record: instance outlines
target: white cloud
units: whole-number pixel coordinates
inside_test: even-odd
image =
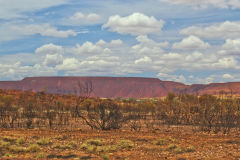
[[[79,69],[80,70],[83,68],[79,68],[79,66],[80,62],[75,58],[67,58],[63,60],[63,63],[55,67],[59,70],[70,71]]]
[[[225,79],[233,79],[234,77],[230,74],[224,74],[221,76]]]
[[[22,1],[16,0],[0,0],[0,19],[8,19],[15,18],[24,17],[24,13],[39,10],[50,7],[66,4],[69,0],[43,0],[39,1],[27,0],[20,0]]]
[[[78,34],[72,30],[68,30],[64,31],[63,30],[59,30],[56,28],[48,24],[44,24],[40,25],[36,24],[31,24],[29,25],[20,25],[10,26],[10,30],[21,35],[30,35],[39,34],[43,36],[49,36],[61,38],[66,38],[70,36],[75,36]]]
[[[149,57],[145,56],[145,57],[135,60],[135,64],[147,63],[151,63],[152,61],[153,60]]]
[[[110,47],[119,46],[123,44],[123,41],[120,39],[112,40],[109,42],[107,42],[101,39],[102,40],[100,40],[95,44],[101,46],[106,46]]]
[[[109,43],[112,45],[118,45],[116,46],[121,45],[123,44],[123,41],[119,39],[115,40],[113,40]]]
[[[130,15],[125,17],[122,17],[118,15],[111,16],[106,24],[103,25],[102,28],[108,28],[111,30],[109,31],[117,32],[121,34],[143,35],[145,35],[153,33],[157,33],[155,34],[161,33],[164,22],[161,20],[158,21],[155,17],[151,16],[151,17],[145,15],[141,13],[134,13]]]
[[[63,63],[63,56],[59,54],[47,54],[45,57],[45,59],[43,63],[44,65],[49,66],[55,66]]]
[[[225,43],[222,47],[222,50],[218,52],[222,55],[235,55],[240,56],[240,39],[236,39],[232,40],[233,39],[227,39]]]
[[[207,43],[203,41],[199,38],[195,36],[192,36],[192,35],[188,37],[183,39],[181,42],[175,43],[173,44],[173,48],[183,50],[197,50],[206,49],[210,47],[211,46]]]
[[[93,13],[85,14],[81,12],[77,12],[69,18],[71,24],[76,25],[83,25],[81,24],[87,25],[91,25],[100,23],[102,19],[101,20],[101,16],[95,13]]]
[[[217,61],[217,62],[212,64],[212,67],[215,67],[219,69],[232,69],[230,68],[235,69],[239,69],[238,61],[233,57],[224,57],[226,58],[222,58]]]
[[[57,75],[57,70],[51,67],[46,66],[42,66],[38,64],[33,65],[35,66],[30,66],[21,64],[21,62],[17,62],[13,64],[1,64],[0,62],[0,76],[2,80],[10,80],[8,79],[15,80],[19,80],[25,77],[34,76],[50,76]]]
[[[196,8],[206,8],[210,6],[212,6],[218,8],[234,8],[232,9],[240,8],[240,1],[236,0],[161,0],[167,2],[171,4],[181,4],[195,7]]]
[[[7,41],[21,38],[25,36],[29,36],[39,34],[42,36],[56,37],[59,38],[66,38],[70,36],[75,36],[80,33],[78,33],[72,30],[59,30],[55,27],[52,26],[48,24],[26,24],[28,25],[21,24],[17,24],[5,23],[7,24],[2,24],[0,27],[0,41]]]
[[[47,54],[49,55],[53,54],[51,55],[59,54],[63,54],[64,50],[62,46],[55,45],[51,43],[49,44],[47,44],[40,47],[35,50],[35,53],[38,54],[42,54],[46,55]]]
[[[172,75],[165,73],[158,73],[158,75],[156,76],[158,76],[160,80],[172,81],[185,83],[186,82],[186,78],[182,75]]]
[[[203,58],[204,58],[202,53],[198,52],[194,52],[194,53],[187,55],[185,59],[186,61],[195,62]]]
[[[179,61],[183,56],[178,53],[170,53],[162,55],[162,59],[165,60],[174,60]]]
[[[150,39],[146,36],[141,36],[143,35],[136,37],[136,39],[139,43],[131,47],[131,51],[130,52],[137,54],[143,55],[154,56],[158,56],[162,53],[164,52],[162,48],[164,48],[168,46],[170,44],[167,42],[160,42],[158,43]]]
[[[240,36],[240,22],[236,22],[224,21],[226,22],[213,24],[209,26],[192,26],[184,29],[180,31],[180,34],[188,35],[192,35],[205,38],[213,39],[220,38],[218,39],[235,38],[239,38]]]
[[[69,52],[71,52],[75,54],[81,55],[82,54],[94,54],[107,53],[111,53],[111,50],[108,48],[104,48],[98,45],[94,44],[91,42],[88,41],[86,42],[81,45],[78,44],[74,47],[70,49],[69,48]]]

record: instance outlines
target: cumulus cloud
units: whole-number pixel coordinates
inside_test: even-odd
[[[66,38],[70,36],[75,36],[80,33],[78,33],[72,30],[59,30],[55,27],[52,26],[48,24],[29,24],[25,25],[23,24],[19,24],[5,23],[0,26],[0,41],[7,41],[21,38],[25,36],[29,36],[38,34],[42,36],[54,37],[59,38]]]
[[[35,54],[42,56],[44,56],[43,66],[44,65],[49,66],[53,66],[52,67],[57,65],[62,64],[63,60],[63,58],[64,50],[62,46],[55,45],[51,43],[50,44],[46,44],[40,47],[35,50]]]
[[[102,40],[99,40],[96,44],[96,45],[103,46],[113,47],[122,45],[123,43],[124,42],[120,39],[112,40],[109,42],[107,42],[101,39]]]
[[[221,76],[225,79],[233,79],[234,77],[230,74],[226,74],[228,73],[224,74]]]
[[[74,71],[78,69],[80,69],[79,66],[80,62],[75,58],[67,58],[63,60],[62,64],[61,64],[55,67],[59,70],[68,71],[73,71],[74,69]]]
[[[20,0],[12,0],[4,1],[6,0],[1,0],[0,3],[0,19],[8,19],[15,18],[24,17],[24,13],[38,10],[59,5],[65,4],[70,0],[43,0],[39,1],[25,0],[21,0],[21,2],[18,1]]]
[[[50,76],[57,75],[57,73],[56,69],[47,66],[43,66],[39,64],[35,64],[34,66],[24,65],[20,63],[22,62],[17,62],[13,64],[1,64],[0,62],[0,74],[1,80],[10,80],[8,79],[15,80],[19,80],[25,77],[34,76],[43,76],[41,75]]]
[[[226,43],[224,45],[223,43],[222,50],[218,52],[222,55],[228,55],[226,56],[230,55],[233,55],[240,56],[240,39],[236,39],[232,40],[233,39],[228,39],[224,42]]]
[[[238,61],[233,57],[225,57],[220,59],[217,61],[218,62],[212,64],[212,66],[217,68],[220,69],[232,69],[230,68],[235,69],[239,69]]]
[[[206,49],[210,47],[211,46],[207,43],[203,41],[199,38],[195,36],[192,36],[192,35],[188,37],[183,39],[181,42],[175,43],[174,42],[173,47],[174,49],[187,50],[191,50]]]
[[[204,58],[202,53],[198,52],[193,52],[195,53],[189,54],[187,55],[185,59],[185,60],[189,62],[190,61],[191,62],[195,62],[201,60],[203,58]]]
[[[83,45],[78,44],[74,47],[70,49],[69,48],[69,52],[80,55],[83,54],[94,54],[107,53],[111,53],[111,50],[108,48],[104,48],[96,44],[94,44],[91,42],[88,41],[82,44]]]
[[[184,29],[180,31],[180,34],[189,35],[194,35],[194,36],[206,38],[213,39],[219,38],[220,39],[224,39],[231,38],[229,39],[235,38],[239,38],[240,36],[240,22],[236,22],[226,21],[222,23],[218,23],[207,26],[192,26]]]
[[[113,40],[109,43],[112,45],[118,45],[116,46],[121,45],[123,44],[123,41],[119,39],[115,39],[117,40]]]
[[[136,39],[138,43],[138,44],[135,45],[131,47],[131,51],[129,52],[142,55],[154,56],[158,56],[162,53],[164,52],[162,48],[166,48],[169,44],[168,42],[156,42],[144,35],[142,35],[137,37],[136,38]]]
[[[47,54],[45,57],[45,59],[43,63],[44,65],[49,66],[55,66],[63,63],[63,56],[59,54]]]
[[[145,57],[135,60],[135,64],[147,63],[151,63],[152,61],[153,60],[149,57],[145,56]]]
[[[82,25],[80,24],[91,25],[96,24],[101,22],[101,16],[95,13],[93,13],[85,14],[81,12],[77,12],[69,18],[71,24],[76,25]]]
[[[186,78],[182,75],[172,75],[165,73],[159,73],[156,75],[160,78],[159,79],[168,81],[172,81],[185,83],[186,82]]]
[[[234,0],[162,0],[171,4],[181,4],[195,7],[196,8],[206,8],[210,6],[212,6],[218,8],[230,8],[235,9],[240,8],[240,1]]]
[[[145,35],[153,33],[161,33],[164,22],[163,20],[158,20],[154,17],[152,16],[150,17],[141,13],[134,13],[130,15],[125,17],[122,17],[119,15],[110,16],[107,23],[102,26],[102,28],[108,28],[111,30],[109,31],[117,32],[121,34],[141,35]]]
[[[40,47],[35,50],[35,53],[38,54],[45,54],[43,55],[47,54],[49,55],[53,54],[51,55],[59,54],[63,54],[64,50],[62,46],[55,45],[51,43],[49,44],[47,44]]]
[[[10,29],[13,31],[22,35],[30,35],[39,34],[43,36],[49,36],[61,38],[66,38],[70,36],[75,36],[78,34],[72,30],[68,30],[64,31],[63,30],[59,30],[56,28],[48,24],[44,24],[40,25],[36,24],[31,24],[29,25],[20,25],[10,26]]]

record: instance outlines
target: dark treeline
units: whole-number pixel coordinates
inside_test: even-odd
[[[218,98],[214,96],[208,95],[197,96],[193,95],[177,95],[170,93],[166,98],[158,99],[123,99],[119,98],[115,99],[104,99],[96,98],[78,97],[71,95],[66,95],[46,94],[43,92],[38,93],[14,91],[6,91],[0,90],[0,128],[25,128],[30,129],[35,128],[44,129],[48,128],[53,129],[78,129],[88,128],[100,130],[107,130],[124,128],[138,131],[141,130],[151,130],[160,129],[164,126],[190,126],[198,131],[210,132],[219,133],[217,132],[228,133],[234,129],[240,130],[240,99],[234,98]]]

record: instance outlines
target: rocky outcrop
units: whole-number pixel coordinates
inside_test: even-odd
[[[156,78],[125,77],[27,77],[20,81],[4,81],[0,82],[0,89],[15,90],[20,90],[31,91],[35,92],[44,91],[47,93],[68,94],[72,94],[80,96],[102,97],[107,98],[115,98],[120,97],[124,98],[129,97],[139,98],[156,97],[161,97],[165,96],[170,92],[180,93],[197,94],[217,94],[221,91],[223,91],[234,94],[240,94],[240,82],[222,83],[216,83],[205,85],[198,84],[190,85],[186,85],[181,83],[168,81],[162,81]]]

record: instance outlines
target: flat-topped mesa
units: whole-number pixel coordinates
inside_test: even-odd
[[[221,90],[230,91],[235,94],[240,94],[240,83],[236,82],[228,83],[218,83],[206,85],[186,85],[181,83],[169,81],[162,81],[157,78],[131,77],[27,77],[20,81],[4,81],[0,82],[0,89],[19,90],[38,92],[43,90],[47,93],[68,94],[73,94],[79,96],[88,96],[95,97],[114,98],[120,97],[124,98],[129,97],[137,98],[160,97],[166,96],[170,92],[180,93],[199,94],[207,94],[205,93],[214,94],[219,93]]]

